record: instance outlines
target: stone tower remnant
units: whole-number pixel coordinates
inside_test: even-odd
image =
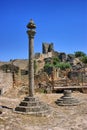
[[[42,43],[42,52],[43,54],[47,54],[48,52],[52,52],[54,50],[53,43],[47,44],[49,43]]]

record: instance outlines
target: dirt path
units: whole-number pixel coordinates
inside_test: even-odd
[[[7,108],[3,108],[3,112],[0,116],[0,130],[87,130],[87,94],[77,93],[73,93],[73,96],[81,101],[81,104],[77,106],[63,106],[65,107],[57,106],[55,103],[56,100],[62,96],[62,94],[37,94],[35,95],[39,97],[39,99],[50,105],[52,109],[52,114],[46,117],[38,117],[27,115],[18,114],[13,112],[12,109],[8,109],[11,108],[15,108],[19,103],[21,99],[22,101],[23,96],[21,97],[17,97],[11,98],[7,95],[1,96],[0,99],[0,105],[7,106]]]

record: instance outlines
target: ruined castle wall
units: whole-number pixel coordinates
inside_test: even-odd
[[[38,55],[36,60],[38,61],[39,60],[44,60],[46,58],[52,57],[53,53],[52,55],[52,52],[49,52],[45,54],[40,54]],[[35,57],[36,57],[36,56],[35,55]]]
[[[46,58],[52,57],[52,52],[48,52],[47,54],[43,54],[43,58],[45,59]]]
[[[38,58],[36,59],[34,60],[36,60],[37,68],[37,72],[42,69],[43,69],[45,63],[44,59],[47,58],[52,57],[52,52],[48,52],[47,54],[40,54]]]
[[[49,52],[52,52],[54,50],[53,47],[53,43],[48,44],[50,43],[42,43],[42,53],[45,54]]]
[[[13,84],[12,73],[6,73],[0,70],[0,94],[3,94],[4,93],[13,87]]]

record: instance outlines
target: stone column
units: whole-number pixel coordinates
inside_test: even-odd
[[[34,20],[30,20],[29,25],[28,23],[27,27],[29,30],[27,32],[29,39],[29,71],[28,69],[29,73],[29,96],[32,97],[34,96],[34,37],[35,33],[36,33],[34,29],[36,28],[36,26],[33,21]]]
[[[72,92],[71,90],[64,90],[64,96],[60,97],[61,98],[57,100],[56,103],[57,104],[60,106],[75,106],[80,104],[80,102],[77,98],[76,100],[75,98],[71,96]]]
[[[33,20],[30,20],[29,24],[27,26],[28,30],[27,33],[29,37],[29,95],[28,97],[24,97],[23,101],[21,101],[19,105],[14,109],[14,112],[26,114],[37,115],[35,116],[40,115],[38,116],[43,115],[41,116],[45,115],[48,115],[50,113],[50,109],[48,105],[38,100],[40,99],[38,97],[34,97],[34,37],[35,33],[36,33],[34,29],[36,28],[35,24],[34,24]]]

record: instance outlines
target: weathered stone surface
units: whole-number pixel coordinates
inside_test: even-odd
[[[87,94],[87,88],[82,88],[82,92],[86,94]]]
[[[79,104],[80,103],[79,100],[76,99],[71,96],[71,90],[64,90],[64,96],[63,96],[59,99],[56,101],[56,105],[57,104],[61,106],[74,106]]]
[[[35,30],[36,26],[32,20],[31,19],[28,25],[27,24],[28,29],[27,32],[29,39],[29,57],[28,61],[29,60],[28,69],[29,75],[29,80],[28,78],[29,82],[29,83],[28,85],[29,89],[28,93],[29,91],[29,96],[24,98],[24,100],[18,105],[20,106],[18,106],[13,110],[16,112],[25,114],[40,115],[41,113],[41,115],[45,114],[44,115],[48,113],[49,112],[49,108],[48,105],[46,105],[42,103],[36,98],[34,96],[34,37],[36,32]],[[49,45],[48,51],[50,51],[51,47]]]
[[[62,62],[66,61],[67,57],[68,56],[64,53],[59,53],[59,58]]]
[[[4,94],[6,92],[13,87],[13,82],[12,73],[4,73],[6,72],[2,73],[4,72],[0,70],[0,95]]]
[[[67,57],[67,61],[71,63],[72,65],[75,57],[73,54],[72,54],[68,54]]]
[[[41,73],[37,75],[35,75],[35,84],[37,88],[41,86],[38,85],[42,84],[47,84],[49,82],[49,78],[47,74],[48,73],[42,72],[44,73]],[[44,85],[44,86],[45,86],[46,85]]]
[[[45,54],[49,52],[52,52],[54,50],[53,45],[53,43],[47,44],[49,43],[43,43],[42,46],[42,50],[43,54]]]
[[[27,114],[39,116],[41,115],[42,116],[48,115],[51,111],[50,112],[50,107],[46,104],[40,101],[39,100],[38,98],[34,97],[25,97],[23,101],[20,101],[22,102],[18,105],[20,106],[17,106],[14,110],[14,112],[25,114]]]
[[[0,105],[0,114],[2,114],[2,107]]]

